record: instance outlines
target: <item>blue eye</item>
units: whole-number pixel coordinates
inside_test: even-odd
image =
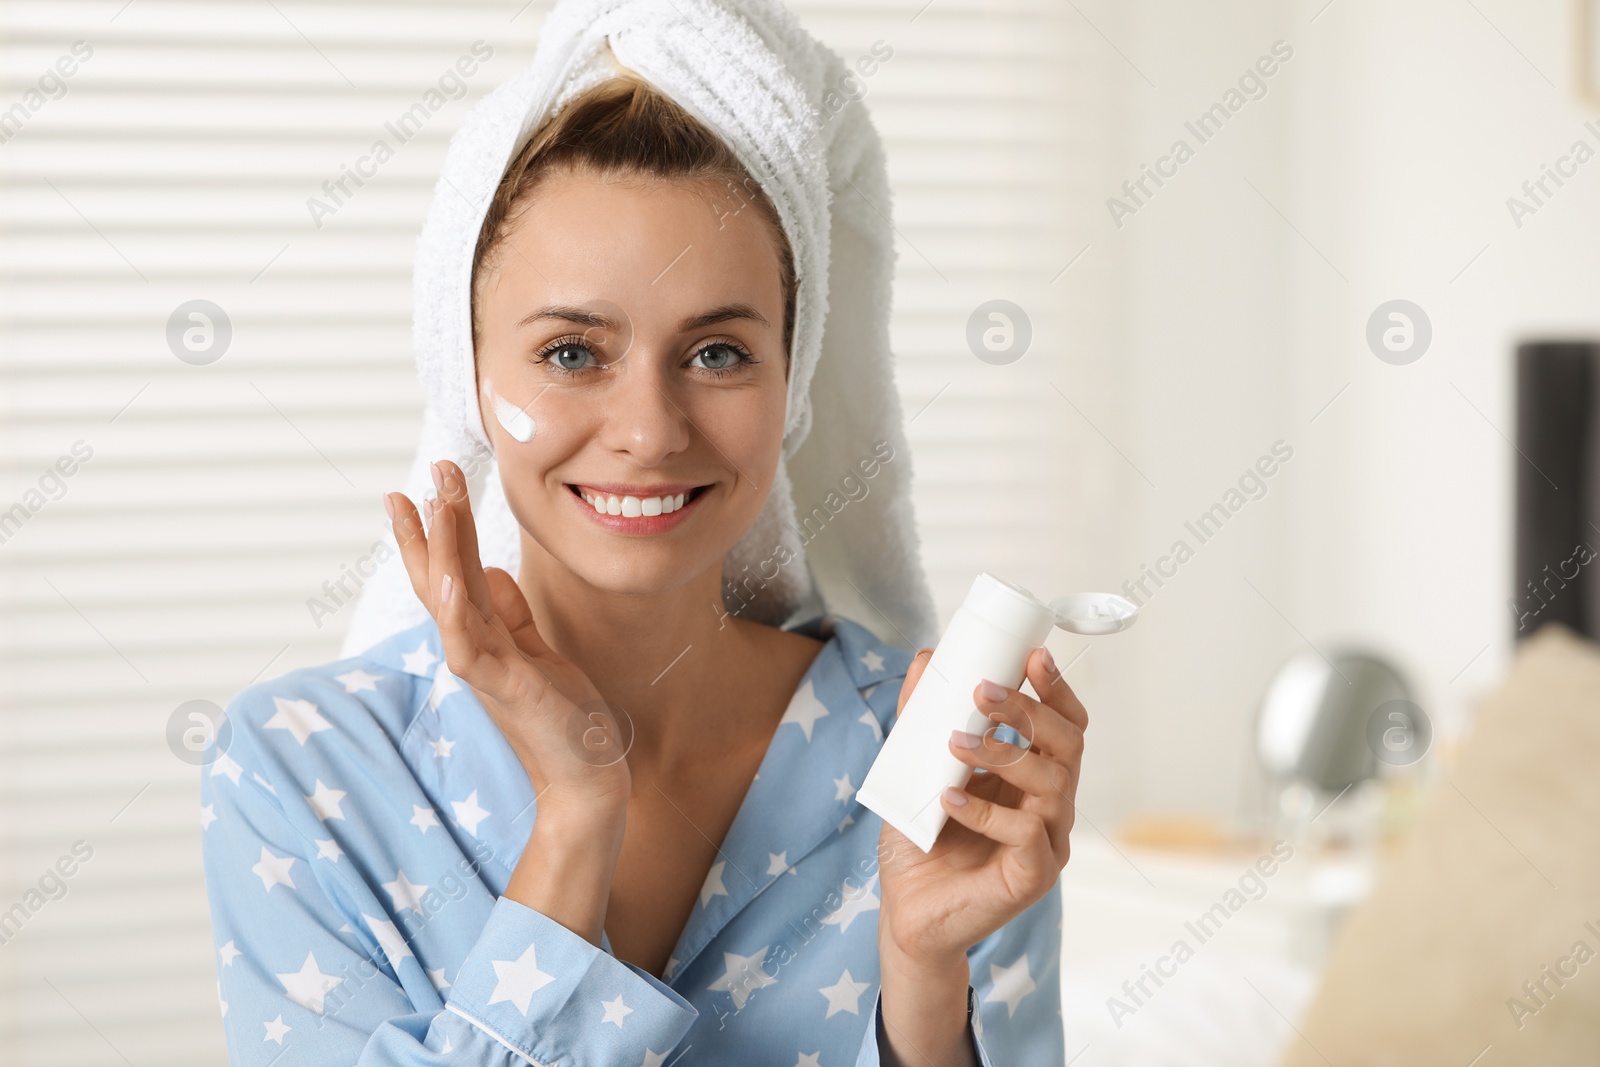
[[[538,361],[550,363],[558,369],[565,372],[575,372],[601,366],[593,351],[583,344],[569,341],[563,341],[545,351],[538,357]]]
[[[714,342],[704,346],[696,352],[691,362],[705,369],[713,371],[726,371],[734,368],[743,363],[754,363],[754,359],[741,349],[731,344],[723,342]]]

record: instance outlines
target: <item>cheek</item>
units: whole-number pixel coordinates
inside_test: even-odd
[[[742,474],[757,481],[763,489],[771,485],[771,475],[781,457],[784,414],[784,397],[779,393],[775,398],[766,391],[751,390],[710,397],[691,417],[717,453],[733,459]]]

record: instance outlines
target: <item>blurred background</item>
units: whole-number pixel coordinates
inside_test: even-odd
[[[1594,797],[1597,600],[1578,602],[1592,501],[1600,484],[1593,343],[1600,333],[1600,42],[1588,0],[1239,0],[792,0],[791,7],[856,72],[840,93],[864,98],[886,141],[899,242],[893,327],[927,568],[945,619],[983,568],[1047,595],[1097,588],[1138,598],[1141,622],[1116,638],[1051,640],[1092,717],[1066,894],[1063,1011],[1072,1063],[1593,1063],[1600,1059],[1600,978],[1576,968],[1573,941],[1600,949]],[[402,486],[422,411],[409,333],[410,258],[448,139],[476,100],[530,62],[549,0],[0,0],[0,1064],[224,1064],[215,958],[201,876],[197,778],[171,725],[185,701],[223,703],[252,681],[335,658],[351,609],[329,593],[386,534],[379,494]],[[382,139],[393,153],[348,196],[334,186]],[[477,46],[493,54],[441,94],[440,77]],[[75,854],[76,872],[42,897],[39,878]],[[1519,639],[1550,620],[1534,654],[1520,676]],[[1489,969],[1456,988],[1462,958]],[[1222,902],[1216,929],[1191,924]],[[420,102],[425,122],[394,126]]]

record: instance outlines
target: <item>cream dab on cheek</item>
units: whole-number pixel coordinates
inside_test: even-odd
[[[529,443],[537,433],[537,425],[534,419],[525,411],[506,400],[495,391],[490,381],[486,379],[482,388],[489,399],[497,420],[509,435],[521,443]]]

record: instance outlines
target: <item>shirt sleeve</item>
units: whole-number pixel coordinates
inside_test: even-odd
[[[465,1063],[511,1067],[560,1063],[564,1067],[628,1067],[663,1063],[697,1017],[696,1009],[653,975],[611,955],[544,914],[501,896],[451,981],[423,969],[404,933],[405,924],[357,873],[353,856],[329,857],[318,837],[327,832],[286,770],[273,775],[271,749],[248,728],[252,705],[246,692],[227,709],[234,726],[233,743],[221,760],[202,769],[203,862],[218,952],[218,989],[230,1062],[235,1067],[266,1067],[278,1060],[296,1067],[418,1067]],[[327,731],[310,742],[336,739]]]
[[[969,950],[968,1033],[979,1067],[1058,1067],[1066,1061],[1061,1007],[1060,970],[1062,905],[1059,880],[1046,895],[1000,929]],[[881,1067],[888,1041],[881,1027],[881,987],[863,1038],[856,1067]]]

